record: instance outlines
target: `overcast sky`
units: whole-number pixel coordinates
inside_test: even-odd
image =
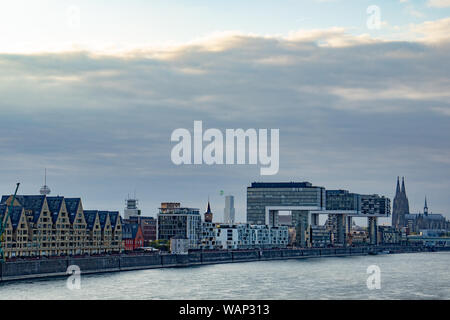
[[[381,30],[367,29],[367,7],[375,3],[359,0],[309,1],[205,1],[46,1],[40,2],[16,1],[2,6],[0,13],[0,191],[4,194],[13,192],[15,181],[22,182],[21,193],[35,194],[43,183],[44,168],[48,169],[48,183],[54,195],[81,196],[86,209],[123,210],[125,198],[135,192],[145,215],[155,215],[160,202],[173,201],[204,210],[209,196],[218,222],[223,216],[224,198],[220,193],[235,195],[238,220],[245,221],[246,187],[253,181],[307,181],[330,189],[341,188],[360,193],[377,193],[393,198],[397,175],[405,176],[411,211],[422,211],[425,194],[431,211],[450,215],[450,0],[411,1],[378,1],[381,15]],[[280,128],[280,170],[277,176],[260,176],[259,166],[175,166],[170,160],[172,131],[178,128],[193,130],[194,120],[202,120],[205,129]]]

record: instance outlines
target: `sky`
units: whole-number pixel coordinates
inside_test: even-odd
[[[18,1],[0,3],[0,189],[3,194],[12,193],[17,180],[21,182],[21,193],[36,194],[43,183],[44,167],[48,170],[47,181],[54,195],[81,196],[86,209],[123,210],[125,199],[136,193],[144,215],[155,216],[160,202],[173,201],[204,210],[209,197],[218,222],[223,215],[224,195],[234,194],[238,221],[245,221],[246,189],[252,181],[306,181],[331,189],[344,189],[363,194],[375,193],[393,198],[397,176],[405,176],[411,211],[420,212],[426,195],[430,210],[450,216],[450,0],[415,0],[366,1],[360,0],[198,1],[60,1]],[[205,129],[275,128],[280,130],[280,170],[276,176],[261,176],[258,165],[217,166],[175,166],[171,160],[171,133],[179,127],[193,131],[194,120],[201,120]],[[379,9],[379,29],[367,24],[373,13],[367,9],[375,4]]]

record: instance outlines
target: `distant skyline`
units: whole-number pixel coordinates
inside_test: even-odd
[[[216,222],[223,222],[225,203],[226,196],[235,196],[231,194],[223,193],[223,195],[220,189],[219,196],[215,195],[212,197],[209,194],[206,202],[196,206],[190,206],[200,209],[200,213],[203,215],[206,210],[208,203],[211,203],[214,220]],[[123,217],[125,204],[126,199],[140,199],[135,192],[129,193],[124,199],[124,203],[123,207],[113,209],[119,211]],[[160,206],[158,202],[158,206],[153,210],[146,210],[141,214],[144,216],[151,216],[156,217]],[[424,204],[427,196],[424,195],[422,206],[420,206],[417,210],[412,208],[411,213],[423,213]],[[239,218],[237,222],[246,222],[246,212],[244,207],[242,214],[239,214]],[[381,224],[390,223],[391,217],[387,218],[379,218]],[[365,218],[355,218],[357,223],[364,225],[366,224]],[[391,199],[391,206],[394,197],[388,194],[383,194]],[[327,217],[321,216],[321,222],[323,224]],[[32,192],[26,193],[19,193],[22,194],[39,194],[39,192]],[[49,196],[64,195],[63,194],[55,194],[51,193]],[[443,213],[431,210],[430,213]],[[217,202],[212,202],[211,198],[214,198]],[[100,210],[105,208],[95,208],[93,209]],[[90,208],[85,205],[85,210]],[[142,208],[139,204],[137,208],[141,209]],[[144,202],[144,207],[148,208],[148,207]],[[182,206],[187,207],[183,202]],[[288,182],[287,180],[279,182]],[[408,191],[406,192],[406,193],[409,198]],[[250,186],[251,182],[247,185]],[[66,196],[66,197],[71,195],[65,195]]]
[[[0,13],[0,168],[0,190],[2,194],[12,194],[16,182],[21,181],[20,194],[37,194],[44,181],[44,168],[48,168],[47,181],[53,195],[80,196],[87,209],[123,210],[126,195],[136,192],[143,214],[155,216],[160,202],[180,202],[185,206],[205,209],[209,195],[213,212],[222,217],[225,197],[220,193],[235,195],[236,221],[245,221],[246,187],[255,181],[306,181],[330,189],[344,189],[363,194],[379,194],[394,198],[397,176],[405,176],[406,188],[412,213],[422,211],[425,194],[431,211],[442,213],[450,219],[450,53],[450,0],[399,0],[371,2],[362,0],[268,1],[110,1],[27,1],[19,0],[3,4]],[[192,129],[194,120],[202,120],[205,127],[218,129],[255,128],[280,129],[280,167],[277,176],[260,176],[259,166],[175,166],[170,159],[172,131],[178,128]],[[381,29],[367,29],[367,7],[376,4],[380,7]]]

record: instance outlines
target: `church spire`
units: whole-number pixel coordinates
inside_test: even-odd
[[[428,215],[428,211],[427,200],[426,195],[425,197],[424,211],[424,215],[427,216]]]
[[[402,177],[402,184],[401,191],[406,197],[406,193],[405,184],[404,177]]]
[[[204,214],[205,220],[205,222],[212,222],[213,218],[213,213],[211,211],[210,202],[208,198],[208,201],[207,210]]]
[[[397,180],[396,195],[400,194],[400,182],[399,177],[398,175]]]

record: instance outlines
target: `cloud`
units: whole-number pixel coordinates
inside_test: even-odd
[[[428,0],[427,5],[430,7],[443,8],[450,7],[450,0]]]
[[[450,116],[450,108],[446,107],[432,107],[432,111],[433,110],[436,112],[442,113],[442,115],[449,116]]]
[[[441,20],[431,21],[427,21],[422,23],[418,25],[411,25],[411,31],[418,34],[422,36],[421,40],[428,42],[440,44],[438,43],[448,43],[450,39],[450,18],[439,19]]]
[[[416,9],[414,6],[410,5],[408,6],[407,6],[405,10],[412,16],[418,18],[424,18],[425,16],[426,15],[422,12]]]
[[[406,175],[417,182],[417,194],[427,188],[443,201],[435,203],[438,209],[450,205],[443,190],[448,190],[450,178],[445,150],[450,150],[449,94],[450,90],[448,56],[449,40],[444,31],[448,28],[448,19],[411,26],[412,34],[408,41],[392,41],[352,35],[340,28],[295,31],[285,36],[262,36],[237,32],[222,33],[170,48],[139,48],[116,54],[101,54],[87,51],[54,53],[0,55],[0,109],[3,115],[0,121],[1,175],[0,186],[5,194],[16,179],[23,180],[25,191],[32,193],[40,188],[43,167],[49,167],[49,183],[56,194],[83,196],[87,208],[121,209],[125,195],[137,188],[144,212],[154,215],[160,201],[178,201],[199,208],[210,194],[220,213],[223,199],[218,196],[221,189],[236,196],[239,220],[245,220],[245,188],[251,181],[260,180],[259,168],[251,166],[212,167],[202,166],[174,166],[170,160],[170,135],[177,127],[192,130],[193,120],[202,120],[206,128],[280,128],[280,174],[270,180],[307,180],[328,187],[348,188],[356,192],[376,192],[390,196],[397,174]],[[432,180],[439,188],[425,182]]]

